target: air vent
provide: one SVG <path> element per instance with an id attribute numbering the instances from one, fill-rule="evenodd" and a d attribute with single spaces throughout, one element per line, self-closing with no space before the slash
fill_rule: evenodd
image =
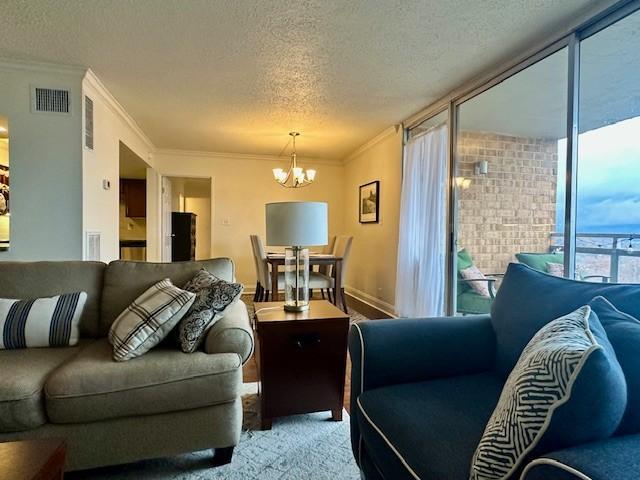
<path id="1" fill-rule="evenodd" d="M 93 103 L 92 99 L 85 95 L 84 116 L 84 144 L 85 148 L 92 150 L 94 149 L 94 136 L 93 107 Z"/>
<path id="2" fill-rule="evenodd" d="M 71 113 L 70 106 L 70 98 L 69 91 L 65 90 L 35 87 L 32 87 L 32 112 L 42 113 L 69 114 Z"/>
<path id="3" fill-rule="evenodd" d="M 90 261 L 100 261 L 100 253 L 101 233 L 94 231 L 86 231 L 85 248 L 85 260 Z"/>

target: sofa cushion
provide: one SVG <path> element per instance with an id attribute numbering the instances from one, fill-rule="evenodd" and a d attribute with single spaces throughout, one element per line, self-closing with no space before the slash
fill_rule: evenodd
<path id="1" fill-rule="evenodd" d="M 154 349 L 143 356 L 124 363 L 112 361 L 112 348 L 106 339 L 101 339 L 86 348 L 72 360 L 54 372 L 47 381 L 45 387 L 47 413 L 52 423 L 81 423 L 116 418 L 185 410 L 230 402 L 237 398 L 242 381 L 239 355 L 234 353 L 209 355 L 201 352 L 186 354 L 175 349 Z"/>
<path id="2" fill-rule="evenodd" d="M 121 313 L 111 326 L 108 337 L 109 342 L 113 345 L 113 358 L 117 361 L 125 361 L 142 355 L 160 343 L 177 324 L 193 303 L 196 294 L 180 289 L 173 285 L 169 279 L 164 279 L 149 288 Z"/>
<path id="3" fill-rule="evenodd" d="M 43 394 L 43 388 L 49 375 L 57 368 L 80 351 L 85 342 L 81 342 L 79 346 L 63 348 L 48 348 L 13 350 L 0 350 L 0 407 L 0 432 L 7 432 L 28 430 L 41 426 L 47 422 Z"/>
<path id="4" fill-rule="evenodd" d="M 234 264 L 229 258 L 217 258 L 217 259 L 189 262 L 159 263 L 120 261 L 111 262 L 106 268 L 104 278 L 104 287 L 102 296 L 100 334 L 105 337 L 111 325 L 121 312 L 146 290 L 154 284 L 166 278 L 170 279 L 174 285 L 181 287 L 189 281 L 200 269 L 204 269 L 222 279 L 228 281 L 234 281 Z"/>
<path id="5" fill-rule="evenodd" d="M 503 384 L 502 378 L 493 373 L 484 373 L 415 383 L 391 386 L 366 391 L 358 397 L 357 417 L 367 455 L 381 472 L 383 477 L 396 480 L 421 478 L 428 479 L 468 480 L 472 456 L 486 424 L 498 400 Z"/>
<path id="6" fill-rule="evenodd" d="M 97 262 L 61 261 L 59 262 L 0 262 L 0 298 L 17 299 L 29 299 L 53 296 L 68 293 L 82 291 L 87 292 L 87 298 L 79 324 L 80 337 L 96 337 L 107 333 L 99 330 L 100 314 L 100 302 L 102 293 L 105 264 Z"/>
<path id="7" fill-rule="evenodd" d="M 615 284 L 584 282 L 561 278 L 539 272 L 521 264 L 511 263 L 508 268 L 491 308 L 491 317 L 497 340 L 496 368 L 505 378 L 513 368 L 524 348 L 537 331 L 550 321 L 567 314 L 588 303 L 596 296 L 603 296 L 621 310 L 637 318 L 640 317 L 640 284 Z"/>
<path id="8" fill-rule="evenodd" d="M 87 297 L 86 292 L 75 292 L 49 297 L 26 300 L 6 299 L 0 299 L 0 349 L 13 349 L 43 347 L 64 347 L 77 345 L 79 338 L 79 330 L 78 325 Z"/>
<path id="9" fill-rule="evenodd" d="M 640 343 L 640 320 L 620 311 L 603 297 L 596 297 L 588 304 L 598 317 L 603 326 L 612 345 L 625 376 L 627 384 L 627 407 L 621 423 L 616 433 L 623 435 L 631 433 L 640 433 L 640 358 L 638 354 Z"/>
<path id="10" fill-rule="evenodd" d="M 506 383 L 497 406 L 488 423 L 473 459 L 470 478 L 474 480 L 501 480 L 512 478 L 532 452 L 546 452 L 608 437 L 615 432 L 625 411 L 627 396 L 625 379 L 613 349 L 600 322 L 589 306 L 585 306 L 544 326 L 527 345 Z"/>

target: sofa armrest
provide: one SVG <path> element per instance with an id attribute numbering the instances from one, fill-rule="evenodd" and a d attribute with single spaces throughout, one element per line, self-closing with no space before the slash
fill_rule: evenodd
<path id="1" fill-rule="evenodd" d="M 253 353 L 254 345 L 254 340 L 252 331 L 246 306 L 241 300 L 237 300 L 233 305 L 229 307 L 224 316 L 218 321 L 214 325 L 207 334 L 204 347 L 205 352 L 210 354 L 217 353 L 236 353 L 241 357 L 243 364 L 246 363 Z"/>
<path id="2" fill-rule="evenodd" d="M 522 472 L 521 480 L 627 480 L 640 478 L 640 434 L 615 437 L 600 441 L 569 448 L 547 454 L 530 462 Z"/>
<path id="3" fill-rule="evenodd" d="M 349 334 L 349 351 L 352 364 L 351 377 L 351 438 L 354 455 L 359 465 L 360 445 L 360 435 L 357 417 L 357 402 L 359 395 L 365 391 L 385 386 L 481 372 L 492 368 L 495 355 L 495 335 L 488 315 L 477 316 L 449 317 L 418 319 L 401 319 L 366 321 L 353 324 Z"/>

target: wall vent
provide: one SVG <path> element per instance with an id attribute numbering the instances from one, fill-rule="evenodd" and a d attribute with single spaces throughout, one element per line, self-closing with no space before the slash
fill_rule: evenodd
<path id="1" fill-rule="evenodd" d="M 85 95 L 84 110 L 84 144 L 85 148 L 92 150 L 94 149 L 94 128 L 93 103 L 92 99 Z"/>
<path id="2" fill-rule="evenodd" d="M 94 231 L 86 231 L 85 248 L 85 260 L 90 261 L 100 261 L 100 253 L 101 233 Z"/>
<path id="3" fill-rule="evenodd" d="M 32 87 L 31 96 L 32 112 L 37 113 L 52 113 L 69 115 L 71 113 L 70 104 L 70 95 L 68 90 L 46 88 Z"/>

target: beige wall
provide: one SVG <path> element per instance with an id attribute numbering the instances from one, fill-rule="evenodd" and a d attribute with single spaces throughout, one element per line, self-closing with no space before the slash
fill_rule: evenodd
<path id="1" fill-rule="evenodd" d="M 89 71 L 84 78 L 82 86 L 83 93 L 82 102 L 84 106 L 84 95 L 88 96 L 93 100 L 94 114 L 94 150 L 83 148 L 83 198 L 82 203 L 84 231 L 96 231 L 101 233 L 100 260 L 107 262 L 120 258 L 119 242 L 121 230 L 119 179 L 120 173 L 120 145 L 121 141 L 148 164 L 153 160 L 150 153 L 153 148 L 150 142 L 94 75 Z M 112 188 L 105 190 L 102 186 L 103 180 L 109 180 Z"/>
<path id="2" fill-rule="evenodd" d="M 514 254 L 520 252 L 547 252 L 550 244 L 550 234 L 555 228 L 557 175 L 558 156 L 556 139 L 520 137 L 479 132 L 462 132 L 459 138 L 459 169 L 457 175 L 472 179 L 469 188 L 461 190 L 458 214 L 458 246 L 469 251 L 479 269 L 486 273 L 503 273 L 510 262 L 515 261 Z M 474 164 L 481 160 L 488 161 L 488 175 L 474 175 Z"/>
<path id="3" fill-rule="evenodd" d="M 343 231 L 344 189 L 343 166 L 338 163 L 323 161 L 300 162 L 302 166 L 315 166 L 318 172 L 316 181 L 308 187 L 297 189 L 284 189 L 273 180 L 272 168 L 277 167 L 287 168 L 288 162 L 286 158 L 277 159 L 269 157 L 227 154 L 211 154 L 188 152 L 158 151 L 154 157 L 155 165 L 161 175 L 173 177 L 210 177 L 212 181 L 212 200 L 211 255 L 215 257 L 230 257 L 236 262 L 237 278 L 249 288 L 253 288 L 256 280 L 254 264 L 248 235 L 258 234 L 264 238 L 265 232 L 264 205 L 269 202 L 286 201 L 324 201 L 329 203 L 329 231 L 332 236 Z M 161 198 L 157 195 L 152 201 L 158 203 Z M 154 211 L 157 205 L 151 205 L 150 211 Z"/>
<path id="4" fill-rule="evenodd" d="M 344 210 L 344 228 L 343 233 L 354 237 L 352 246 L 350 262 L 347 266 L 346 287 L 348 292 L 390 313 L 394 313 L 396 272 L 402 161 L 402 130 L 396 131 L 392 126 L 345 159 L 344 176 L 345 201 Z M 375 180 L 380 180 L 380 207 L 378 224 L 360 224 L 358 216 L 358 198 L 359 186 Z"/>

